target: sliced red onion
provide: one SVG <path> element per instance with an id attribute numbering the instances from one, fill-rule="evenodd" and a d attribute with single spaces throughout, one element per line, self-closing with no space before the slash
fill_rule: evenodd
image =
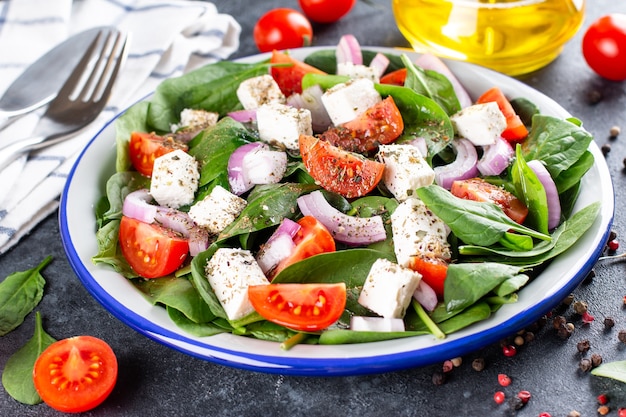
<path id="1" fill-rule="evenodd" d="M 410 144 L 417 147 L 424 158 L 428 157 L 428 150 L 426 141 L 424 137 L 416 137 L 407 142 Z"/>
<path id="2" fill-rule="evenodd" d="M 385 55 L 381 53 L 377 53 L 372 60 L 369 66 L 374 69 L 378 78 L 382 77 L 389 65 L 390 61 Z"/>
<path id="3" fill-rule="evenodd" d="M 413 295 L 416 300 L 428 311 L 433 311 L 436 307 L 438 303 L 437 293 L 425 282 L 421 280 L 416 290 Z"/>
<path id="4" fill-rule="evenodd" d="M 233 194 L 240 195 L 244 193 L 253 187 L 253 184 L 246 178 L 243 167 L 244 157 L 251 152 L 261 148 L 269 149 L 268 145 L 261 142 L 251 142 L 253 143 L 246 144 L 236 149 L 231 155 L 229 159 L 227 169 L 230 188 Z"/>
<path id="5" fill-rule="evenodd" d="M 354 331 L 390 332 L 401 332 L 405 331 L 404 321 L 399 318 L 371 317 L 366 316 L 352 316 L 350 320 L 350 329 Z"/>
<path id="6" fill-rule="evenodd" d="M 248 110 L 240 110 L 229 112 L 227 115 L 236 121 L 242 123 L 248 123 L 256 121 L 256 109 L 250 109 Z"/>
<path id="7" fill-rule="evenodd" d="M 153 223 L 159 206 L 154 205 L 149 203 L 153 200 L 152 197 L 147 189 L 141 189 L 129 193 L 124 200 L 122 210 L 123 215 L 146 223 Z"/>
<path id="8" fill-rule="evenodd" d="M 455 162 L 442 166 L 434 167 L 435 177 L 435 182 L 441 187 L 449 190 L 453 182 L 457 180 L 472 178 L 478 175 L 478 170 L 476 166 L 478 159 L 477 153 L 473 144 L 467 139 L 460 138 L 450 142 L 456 154 Z"/>
<path id="9" fill-rule="evenodd" d="M 502 137 L 498 137 L 493 145 L 483 146 L 483 154 L 481 158 L 477 163 L 477 167 L 480 173 L 484 176 L 500 175 L 509 165 L 514 155 L 515 151 L 509 142 Z"/>
<path id="10" fill-rule="evenodd" d="M 462 108 L 468 107 L 473 103 L 467 91 L 454 74 L 450 70 L 446 64 L 439 58 L 434 55 L 426 53 L 416 59 L 415 64 L 426 70 L 434 70 L 444 75 L 448 78 L 452 85 Z"/>
<path id="11" fill-rule="evenodd" d="M 298 198 L 297 202 L 300 209 L 303 214 L 313 216 L 325 226 L 336 240 L 354 246 L 365 245 L 386 239 L 386 233 L 382 218 L 381 216 L 374 216 L 367 218 L 358 217 L 346 215 L 329 204 L 321 191 L 317 190 L 309 194 L 304 195 Z"/>
<path id="12" fill-rule="evenodd" d="M 293 238 L 301 228 L 299 224 L 285 217 L 279 226 L 264 245 L 262 245 L 257 255 L 256 259 L 263 272 L 266 274 L 276 267 L 279 263 L 293 252 L 295 245 Z"/>
<path id="13" fill-rule="evenodd" d="M 349 34 L 341 37 L 336 50 L 336 59 L 338 64 L 349 63 L 356 65 L 361 65 L 363 64 L 361 48 L 355 36 Z"/>
<path id="14" fill-rule="evenodd" d="M 551 230 L 555 228 L 559 225 L 561 216 L 561 206 L 557 188 L 550 174 L 541 161 L 537 160 L 532 160 L 527 162 L 527 164 L 537 176 L 537 177 L 544 187 L 546 193 L 548 209 L 548 229 Z"/>
<path id="15" fill-rule="evenodd" d="M 298 109 L 307 109 L 311 112 L 312 128 L 314 132 L 322 132 L 328 129 L 333 124 L 321 99 L 324 92 L 321 87 L 321 86 L 317 84 L 307 88 L 300 94 L 295 93 L 287 98 L 287 104 Z"/>
<path id="16" fill-rule="evenodd" d="M 243 159 L 243 172 L 244 176 L 252 185 L 263 184 L 270 184 L 277 183 L 282 179 L 287 167 L 287 156 L 285 152 L 262 148 L 259 148 L 246 154 Z"/>

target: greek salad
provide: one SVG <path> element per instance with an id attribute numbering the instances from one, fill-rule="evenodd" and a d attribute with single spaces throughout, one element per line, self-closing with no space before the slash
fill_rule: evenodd
<path id="1" fill-rule="evenodd" d="M 516 302 L 518 292 L 554 258 L 564 252 L 586 232 L 599 212 L 599 201 L 573 213 L 582 178 L 595 162 L 588 148 L 593 138 L 575 117 L 565 120 L 542 114 L 524 97 L 508 97 L 496 86 L 472 98 L 440 59 L 425 53 L 412 62 L 405 54 L 392 55 L 362 49 L 354 37 L 346 34 L 335 49 L 319 50 L 300 61 L 285 51 L 274 51 L 268 59 L 256 63 L 218 62 L 162 83 L 151 98 L 133 106 L 116 120 L 116 173 L 107 181 L 106 192 L 96 208 L 98 251 L 92 262 L 109 265 L 132 282 L 152 304 L 163 306 L 174 323 L 196 337 L 226 332 L 280 343 L 287 348 L 297 343 L 339 344 L 369 342 L 429 334 L 439 338 L 492 316 L 503 304 Z"/>

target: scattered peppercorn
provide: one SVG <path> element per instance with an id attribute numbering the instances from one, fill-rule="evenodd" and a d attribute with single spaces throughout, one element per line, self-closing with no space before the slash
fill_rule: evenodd
<path id="1" fill-rule="evenodd" d="M 619 408 L 618 411 L 618 417 L 626 417 L 626 408 Z"/>
<path id="2" fill-rule="evenodd" d="M 615 138 L 620 135 L 621 130 L 619 126 L 615 125 L 616 126 L 612 126 L 609 131 L 609 134 L 611 138 Z"/>
<path id="3" fill-rule="evenodd" d="M 586 353 L 590 348 L 590 344 L 589 340 L 585 339 L 577 343 L 577 350 L 581 353 Z"/>
<path id="4" fill-rule="evenodd" d="M 619 248 L 619 242 L 617 239 L 613 239 L 608 241 L 607 246 L 609 250 L 609 251 L 616 252 Z"/>
<path id="5" fill-rule="evenodd" d="M 615 323 L 614 319 L 611 317 L 605 317 L 604 321 L 603 322 L 605 329 L 610 329 L 614 327 Z"/>
<path id="6" fill-rule="evenodd" d="M 574 312 L 580 315 L 585 314 L 583 313 L 587 312 L 588 306 L 585 302 L 581 301 L 575 301 L 572 306 Z"/>
<path id="7" fill-rule="evenodd" d="M 432 376 L 432 381 L 434 385 L 442 385 L 446 382 L 445 381 L 446 378 L 444 373 L 440 371 L 435 371 Z"/>
<path id="8" fill-rule="evenodd" d="M 591 355 L 591 362 L 593 367 L 595 367 L 599 366 L 602 362 L 602 356 L 599 354 L 595 353 Z"/>
<path id="9" fill-rule="evenodd" d="M 514 339 L 514 344 L 517 346 L 521 346 L 525 343 L 525 339 L 523 336 L 519 335 L 517 335 Z"/>
<path id="10" fill-rule="evenodd" d="M 480 372 L 484 370 L 485 364 L 484 358 L 475 358 L 472 363 L 472 367 L 475 371 Z"/>
<path id="11" fill-rule="evenodd" d="M 606 143 L 601 146 L 601 150 L 604 156 L 608 155 L 609 152 L 610 154 L 611 149 L 611 145 L 608 143 Z"/>
<path id="12" fill-rule="evenodd" d="M 523 391 L 518 392 L 517 396 L 522 400 L 525 405 L 529 400 L 530 400 L 531 396 L 530 392 L 526 390 L 521 390 Z"/>
<path id="13" fill-rule="evenodd" d="M 442 371 L 445 373 L 449 372 L 453 370 L 454 366 L 451 360 L 445 360 L 443 364 Z"/>
<path id="14" fill-rule="evenodd" d="M 598 406 L 597 413 L 602 416 L 606 415 L 610 412 L 610 408 L 608 406 L 604 405 L 603 405 L 599 407 Z"/>
<path id="15" fill-rule="evenodd" d="M 571 323 L 565 323 L 567 324 L 563 324 L 558 328 L 557 333 L 558 337 L 564 340 L 569 339 L 569 337 L 571 337 L 573 330 L 569 325 Z"/>
<path id="16" fill-rule="evenodd" d="M 494 395 L 493 400 L 498 404 L 502 404 L 505 400 L 505 393 L 501 391 L 497 391 Z"/>
<path id="17" fill-rule="evenodd" d="M 620 330 L 618 334 L 618 340 L 622 342 L 622 343 L 626 343 L 626 330 Z"/>
<path id="18" fill-rule="evenodd" d="M 574 298 L 573 294 L 569 294 L 562 302 L 563 304 L 567 306 L 571 305 L 574 300 Z"/>
<path id="19" fill-rule="evenodd" d="M 581 416 L 580 412 L 576 411 L 577 410 L 573 410 L 568 413 L 567 417 L 581 417 Z"/>
<path id="20" fill-rule="evenodd" d="M 602 101 L 603 97 L 602 93 L 598 90 L 594 89 L 590 91 L 589 91 L 587 95 L 587 97 L 589 104 L 596 104 Z"/>
<path id="21" fill-rule="evenodd" d="M 462 362 L 462 358 L 461 357 L 457 357 L 452 359 L 451 360 L 451 361 L 454 367 L 458 367 L 461 366 Z"/>
<path id="22" fill-rule="evenodd" d="M 551 414 L 547 412 L 543 412 L 539 414 L 539 417 L 551 417 Z"/>
<path id="23" fill-rule="evenodd" d="M 612 240 L 617 238 L 617 232 L 614 230 L 610 230 L 610 232 L 608 240 Z"/>
<path id="24" fill-rule="evenodd" d="M 608 397 L 607 395 L 603 393 L 604 394 L 599 394 L 597 397 L 598 404 L 603 405 L 607 404 L 608 402 Z"/>
<path id="25" fill-rule="evenodd" d="M 511 384 L 511 380 L 509 376 L 505 374 L 498 374 L 498 382 L 501 386 L 506 387 L 510 385 Z"/>
<path id="26" fill-rule="evenodd" d="M 517 396 L 513 396 L 515 397 L 511 397 L 509 401 L 509 405 L 512 410 L 518 410 L 522 408 L 525 404 L 522 399 Z"/>
<path id="27" fill-rule="evenodd" d="M 591 370 L 592 368 L 592 363 L 590 359 L 586 358 L 582 358 L 579 363 L 579 369 L 584 372 L 587 372 Z"/>
<path id="28" fill-rule="evenodd" d="M 526 343 L 532 342 L 535 338 L 535 334 L 532 332 L 526 332 L 524 335 L 525 344 Z"/>
<path id="29" fill-rule="evenodd" d="M 592 269 L 587 275 L 583 281 L 583 284 L 589 284 L 592 282 L 596 275 L 595 270 Z"/>
<path id="30" fill-rule="evenodd" d="M 594 316 L 593 316 L 587 312 L 586 312 L 582 314 L 582 319 L 583 323 L 588 324 L 594 321 L 595 320 Z"/>
<path id="31" fill-rule="evenodd" d="M 507 345 L 502 347 L 502 351 L 505 357 L 512 357 L 516 355 L 517 351 L 516 347 L 513 345 Z"/>
<path id="32" fill-rule="evenodd" d="M 553 322 L 554 329 L 558 330 L 560 328 L 564 325 L 566 324 L 566 320 L 564 316 L 559 315 L 554 317 Z"/>

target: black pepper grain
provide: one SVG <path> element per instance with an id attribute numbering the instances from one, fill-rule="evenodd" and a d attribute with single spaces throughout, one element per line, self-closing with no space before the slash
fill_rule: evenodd
<path id="1" fill-rule="evenodd" d="M 590 348 L 590 341 L 585 339 L 577 343 L 577 350 L 581 353 L 586 353 Z"/>
<path id="2" fill-rule="evenodd" d="M 610 154 L 611 149 L 611 145 L 608 143 L 606 143 L 601 146 L 601 150 L 604 156 L 608 155 L 609 152 Z"/>
<path id="3" fill-rule="evenodd" d="M 589 372 L 592 368 L 592 363 L 590 359 L 588 358 L 582 358 L 579 363 L 579 369 L 584 372 Z"/>
<path id="4" fill-rule="evenodd" d="M 610 329 L 614 327 L 615 323 L 614 319 L 611 317 L 606 317 L 603 322 L 605 329 Z"/>
<path id="5" fill-rule="evenodd" d="M 432 381 L 434 385 L 443 385 L 446 381 L 446 377 L 444 373 L 440 371 L 435 371 L 432 376 Z"/>
<path id="6" fill-rule="evenodd" d="M 590 91 L 589 91 L 587 95 L 587 99 L 589 104 L 596 104 L 602 101 L 603 97 L 602 93 L 598 90 L 594 89 Z"/>
<path id="7" fill-rule="evenodd" d="M 569 324 L 568 322 L 567 324 L 563 324 L 557 329 L 557 333 L 558 337 L 564 340 L 569 339 L 569 337 L 571 337 L 573 330 L 568 324 Z"/>
<path id="8" fill-rule="evenodd" d="M 475 371 L 480 372 L 484 370 L 485 366 L 485 362 L 484 358 L 480 357 L 473 360 L 472 365 L 472 367 Z"/>
<path id="9" fill-rule="evenodd" d="M 622 343 L 626 343 L 626 330 L 620 330 L 618 334 L 618 340 L 622 342 Z"/>
<path id="10" fill-rule="evenodd" d="M 580 315 L 582 315 L 588 311 L 588 304 L 583 301 L 575 301 L 572 306 L 574 312 Z"/>
<path id="11" fill-rule="evenodd" d="M 511 397 L 509 400 L 509 405 L 512 410 L 519 410 L 524 407 L 525 403 L 524 403 L 523 399 L 516 395 L 516 396 Z"/>
<path id="12" fill-rule="evenodd" d="M 554 329 L 558 330 L 559 329 L 564 325 L 566 324 L 566 320 L 564 316 L 560 315 L 558 315 L 554 317 L 553 321 L 553 325 Z"/>
<path id="13" fill-rule="evenodd" d="M 599 366 L 602 362 L 602 357 L 600 354 L 596 353 L 595 353 L 593 354 L 592 354 L 590 359 L 591 359 L 592 366 L 595 367 Z"/>
<path id="14" fill-rule="evenodd" d="M 611 138 L 616 138 L 621 132 L 621 130 L 619 126 L 615 125 L 616 126 L 612 126 L 609 131 L 609 134 Z"/>

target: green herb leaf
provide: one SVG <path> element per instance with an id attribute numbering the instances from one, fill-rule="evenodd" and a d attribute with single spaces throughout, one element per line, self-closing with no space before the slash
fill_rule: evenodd
<path id="1" fill-rule="evenodd" d="M 2 383 L 7 393 L 16 400 L 22 403 L 32 405 L 43 402 L 35 389 L 32 376 L 34 364 L 37 359 L 44 350 L 57 340 L 46 333 L 43 329 L 40 313 L 36 312 L 36 322 L 33 337 L 21 348 L 8 359 L 2 374 Z"/>
<path id="2" fill-rule="evenodd" d="M 45 259 L 35 268 L 21 272 L 16 272 L 8 276 L 0 285 L 0 336 L 4 336 L 17 327 L 23 322 L 25 317 L 37 306 L 43 296 L 43 292 L 45 284 L 45 280 L 40 272 L 47 264 L 51 262 L 52 258 L 50 256 Z"/>
<path id="3" fill-rule="evenodd" d="M 592 369 L 591 373 L 592 375 L 610 378 L 626 383 L 626 361 L 615 361 L 613 362 L 604 363 L 593 369 Z"/>

